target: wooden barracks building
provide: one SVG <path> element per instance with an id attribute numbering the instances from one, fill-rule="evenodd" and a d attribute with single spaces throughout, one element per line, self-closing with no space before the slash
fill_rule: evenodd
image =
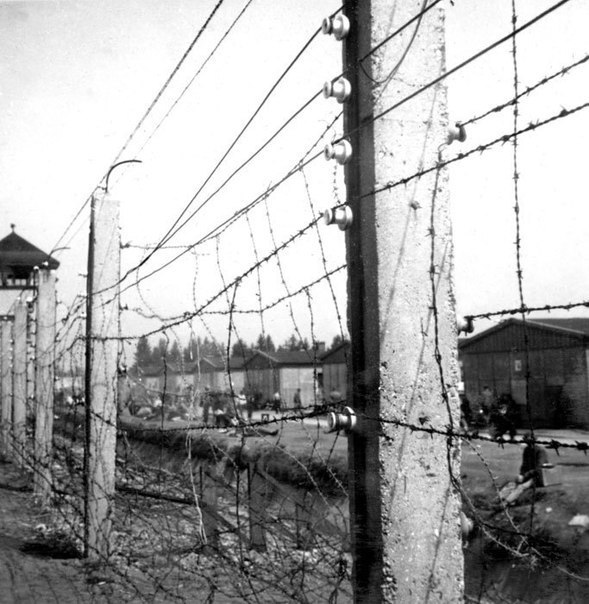
<path id="1" fill-rule="evenodd" d="M 589 429 L 589 318 L 562 318 L 528 319 L 526 323 L 527 337 L 527 355 L 523 320 L 511 318 L 479 334 L 459 341 L 459 356 L 466 395 L 475 412 L 479 406 L 483 389 L 487 385 L 496 397 L 504 393 L 511 394 L 518 406 L 521 418 L 526 418 L 526 382 L 532 411 L 533 422 L 536 427 L 575 427 Z M 529 363 L 529 376 L 526 381 L 527 365 Z"/>

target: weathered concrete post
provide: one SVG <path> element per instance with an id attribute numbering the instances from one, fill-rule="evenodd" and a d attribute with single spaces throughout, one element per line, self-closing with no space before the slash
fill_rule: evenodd
<path id="1" fill-rule="evenodd" d="M 26 420 L 28 425 L 34 421 L 35 413 L 35 407 L 36 385 L 35 381 L 36 365 L 36 317 L 35 298 L 32 296 L 27 298 L 27 332 L 26 375 L 27 388 L 26 411 Z"/>
<path id="2" fill-rule="evenodd" d="M 13 456 L 12 450 L 13 446 L 12 439 L 12 358 L 13 316 L 3 315 L 0 321 L 0 352 L 1 374 L 0 378 L 1 396 L 1 453 L 9 459 Z"/>
<path id="3" fill-rule="evenodd" d="M 119 203 L 107 193 L 102 191 L 93 197 L 90 236 L 88 278 L 86 392 L 86 462 L 85 553 L 87 557 L 97 560 L 108 557 L 114 502 L 117 406 L 118 360 L 120 328 L 119 308 L 120 250 L 119 215 Z"/>
<path id="4" fill-rule="evenodd" d="M 13 439 L 13 459 L 19 465 L 24 468 L 26 456 L 26 418 L 27 382 L 27 303 L 20 297 L 15 303 L 14 307 L 13 350 L 13 365 L 12 369 L 13 389 L 12 431 Z"/>
<path id="5" fill-rule="evenodd" d="M 221 490 L 219 484 L 222 479 L 223 471 L 221 463 L 217 464 L 210 463 L 204 471 L 204 490 L 201 496 L 201 500 L 204 505 L 203 524 L 206 541 L 209 546 L 216 547 L 219 542 L 219 498 Z"/>
<path id="6" fill-rule="evenodd" d="M 49 269 L 42 268 L 38 273 L 37 294 L 37 324 L 35 348 L 35 406 L 36 410 L 35 429 L 35 462 L 36 470 L 34 480 L 34 493 L 42 503 L 46 503 L 50 497 L 52 481 L 51 468 L 53 426 L 54 406 L 54 373 L 56 318 L 56 307 L 55 272 Z"/>
<path id="7" fill-rule="evenodd" d="M 398 422 L 444 429 L 450 424 L 459 425 L 459 405 L 457 396 L 456 327 L 451 279 L 452 248 L 446 170 L 412 180 L 408 185 L 390 188 L 386 185 L 435 164 L 448 133 L 445 84 L 437 84 L 391 111 L 387 110 L 444 72 L 444 13 L 436 7 L 368 57 L 368 53 L 390 33 L 423 10 L 423 0 L 407 0 L 394 6 L 384 0 L 346 0 L 344 10 L 351 23 L 350 33 L 344 41 L 344 72 L 353 87 L 345 112 L 345 130 L 353 149 L 353 160 L 346 165 L 347 197 L 353 212 L 353 223 L 346 234 L 348 269 L 348 317 L 352 343 L 349 400 L 358 416 L 358 430 L 349 435 L 350 487 L 354 593 L 356 602 L 458 602 L 463 600 L 463 567 L 459 523 L 459 497 L 452 478 L 459 480 L 459 450 L 457 440 L 410 431 Z"/>
<path id="8" fill-rule="evenodd" d="M 266 551 L 266 545 L 265 528 L 266 524 L 266 508 L 268 504 L 266 495 L 267 483 L 260 476 L 256 469 L 256 463 L 250 462 L 247 469 L 248 491 L 249 523 L 250 548 L 259 551 Z"/>

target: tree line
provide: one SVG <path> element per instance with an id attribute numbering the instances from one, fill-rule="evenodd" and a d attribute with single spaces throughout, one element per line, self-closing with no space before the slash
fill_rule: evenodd
<path id="1" fill-rule="evenodd" d="M 177 340 L 171 341 L 163 337 L 153 346 L 145 335 L 138 339 L 134 356 L 134 367 L 162 367 L 166 364 L 177 365 L 193 363 L 199 358 L 225 356 L 227 352 L 227 346 L 210 337 L 191 337 L 187 345 L 183 347 Z M 260 334 L 255 342 L 249 344 L 241 338 L 237 339 L 231 346 L 231 356 L 243 358 L 250 356 L 255 351 L 260 350 L 264 352 L 310 350 L 312 349 L 307 338 L 302 339 L 293 334 L 277 347 L 269 334 Z M 327 351 L 334 349 L 344 341 L 341 335 L 335 335 Z"/>

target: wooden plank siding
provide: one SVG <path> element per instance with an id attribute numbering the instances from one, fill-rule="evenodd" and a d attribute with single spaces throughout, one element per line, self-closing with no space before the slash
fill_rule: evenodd
<path id="1" fill-rule="evenodd" d="M 328 399 L 331 392 L 336 391 L 342 395 L 342 399 L 345 399 L 347 391 L 347 369 L 345 363 L 327 363 L 323 365 L 323 389 L 325 398 Z"/>
<path id="2" fill-rule="evenodd" d="M 523 426 L 529 425 L 530 420 L 526 406 L 526 397 L 530 403 L 532 414 L 531 420 L 535 427 L 574 427 L 589 428 L 589 358 L 588 345 L 589 337 L 582 333 L 551 326 L 547 327 L 528 323 L 528 350 L 527 355 L 522 321 L 511 319 L 460 344 L 460 352 L 465 392 L 476 414 L 482 402 L 481 394 L 484 387 L 489 386 L 496 397 L 504 393 L 511 394 L 519 408 Z"/>
<path id="3" fill-rule="evenodd" d="M 556 327 L 540 325 L 527 321 L 527 346 L 522 322 L 515 319 L 510 319 L 497 326 L 461 342 L 461 350 L 478 353 L 487 352 L 502 352 L 511 350 L 520 351 L 528 350 L 559 349 L 579 346 L 579 344 L 587 341 L 587 336 L 577 332 L 560 330 Z"/>
<path id="4" fill-rule="evenodd" d="M 323 365 L 323 377 L 322 384 L 324 396 L 328 400 L 331 392 L 335 391 L 339 392 L 345 401 L 347 393 L 348 372 L 347 371 L 347 360 L 350 355 L 350 341 L 345 341 L 322 356 Z"/>
<path id="5" fill-rule="evenodd" d="M 270 367 L 248 367 L 246 378 L 246 386 L 248 390 L 262 395 L 262 400 L 267 401 L 271 400 L 274 393 L 280 390 L 280 384 L 278 368 Z"/>
<path id="6" fill-rule="evenodd" d="M 316 359 L 308 351 L 279 351 L 271 353 L 257 352 L 244 364 L 246 385 L 248 389 L 261 393 L 263 401 L 271 401 L 275 392 L 280 392 L 283 407 L 292 407 L 294 395 L 297 389 L 300 388 L 302 404 L 306 406 L 314 403 L 316 388 L 316 376 L 320 369 L 320 361 Z"/>

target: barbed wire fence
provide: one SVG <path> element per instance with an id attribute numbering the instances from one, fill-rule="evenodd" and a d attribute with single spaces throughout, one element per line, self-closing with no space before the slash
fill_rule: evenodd
<path id="1" fill-rule="evenodd" d="M 530 334 L 533 313 L 587 308 L 588 301 L 527 305 L 524 255 L 527 200 L 521 186 L 522 140 L 583 113 L 589 102 L 559 108 L 523 125 L 521 105 L 536 93 L 585 68 L 589 54 L 574 59 L 524 87 L 518 50 L 520 36 L 573 0 L 562 0 L 520 24 L 517 1 L 511 0 L 511 31 L 429 82 L 416 79 L 407 67 L 443 2 L 421 2 L 408 20 L 393 30 L 360 57 L 352 69 L 368 81 L 380 103 L 388 103 L 390 83 L 410 75 L 414 90 L 355 125 L 316 92 L 207 194 L 205 189 L 291 68 L 319 38 L 316 29 L 180 212 L 169 217 L 156 242 L 125 242 L 120 241 L 117 221 L 101 225 L 100 206 L 118 204 L 108 190 L 96 190 L 93 205 L 98 214 L 89 218 L 96 240 L 108 241 L 111 255 L 89 265 L 89 292 L 74 299 L 57 320 L 22 300 L 2 323 L 2 453 L 35 476 L 36 492 L 51 508 L 52 522 L 42 527 L 42 537 L 89 558 L 119 600 L 174 601 L 250 601 L 348 602 L 354 599 L 358 540 L 376 539 L 373 534 L 357 535 L 349 510 L 350 485 L 348 442 L 354 431 L 330 430 L 352 417 L 383 442 L 397 440 L 441 443 L 447 459 L 437 459 L 462 507 L 467 601 L 517 601 L 518 595 L 506 585 L 508 573 L 497 558 L 523 573 L 539 567 L 566 578 L 569 601 L 582 601 L 587 588 L 586 565 L 549 534 L 546 510 L 560 497 L 569 516 L 585 509 L 568 500 L 565 481 L 554 496 L 534 481 L 517 506 L 506 497 L 502 464 L 519 461 L 521 440 L 498 437 L 484 425 L 478 428 L 460 423 L 453 361 L 457 344 L 446 345 L 447 314 L 441 276 L 450 264 L 451 250 L 439 226 L 446 171 L 467 162 L 486 162 L 487 155 L 510 143 L 517 302 L 513 307 L 467 314 L 463 325 L 518 316 L 523 326 L 524 427 L 532 443 L 575 465 L 589 450 L 587 439 L 544 437 L 536 428 L 532 390 L 534 349 Z M 359 342 L 347 339 L 344 274 L 354 269 L 344 257 L 344 237 L 324 222 L 337 223 L 345 231 L 358 225 L 358 203 L 388 203 L 392 194 L 432 178 L 432 198 L 417 193 L 409 212 L 425 211 L 428 243 L 422 264 L 412 269 L 426 274 L 426 320 L 422 325 L 423 355 L 432 354 L 441 410 L 431 415 L 372 407 L 369 395 L 341 367 L 350 367 Z M 431 154 L 425 147 L 412 168 L 391 180 L 352 192 L 341 172 L 350 159 L 346 145 L 401 108 L 447 85 L 448 79 L 504 44 L 511 43 L 512 97 L 465 118 Z M 324 128 L 287 141 L 296 150 L 264 184 L 255 177 L 256 192 L 238 195 L 238 203 L 221 207 L 222 191 L 243 172 L 309 107 L 324 102 Z M 55 403 L 51 410 L 53 446 L 49 457 L 39 446 L 40 385 L 48 376 L 30 372 L 50 355 L 55 374 Z M 161 310 L 157 277 L 188 282 L 188 291 L 177 283 L 184 311 Z M 475 128 L 505 111 L 512 111 L 512 124 L 481 141 Z M 31 351 L 43 323 L 55 329 L 55 348 Z M 397 44 L 398 62 L 371 65 L 367 61 L 388 47 Z M 177 235 L 200 217 L 204 223 L 186 245 L 178 242 Z M 349 65 L 325 86 L 334 96 L 344 77 L 355 81 Z M 165 85 L 123 147 L 126 151 L 165 89 Z M 329 351 L 322 344 L 326 321 L 337 338 Z M 338 9 L 325 21 L 328 32 L 344 23 Z M 353 29 L 358 13 L 351 2 L 344 9 Z M 5 415 L 8 380 L 13 401 L 11 419 Z M 271 339 L 274 333 L 294 334 L 281 345 Z M 337 160 L 334 171 L 320 160 L 325 153 Z M 140 148 L 153 145 L 161 120 Z M 462 447 L 463 469 L 457 472 L 455 451 Z M 436 111 L 432 100 L 429 119 L 446 125 Z M 27 410 L 27 400 L 36 401 L 36 422 Z M 117 273 L 106 284 L 100 279 L 114 267 Z M 60 240 L 83 215 L 77 214 Z M 22 340 L 24 316 L 30 327 Z M 215 211 L 205 211 L 218 195 Z M 353 162 L 360 149 L 352 145 Z"/>

